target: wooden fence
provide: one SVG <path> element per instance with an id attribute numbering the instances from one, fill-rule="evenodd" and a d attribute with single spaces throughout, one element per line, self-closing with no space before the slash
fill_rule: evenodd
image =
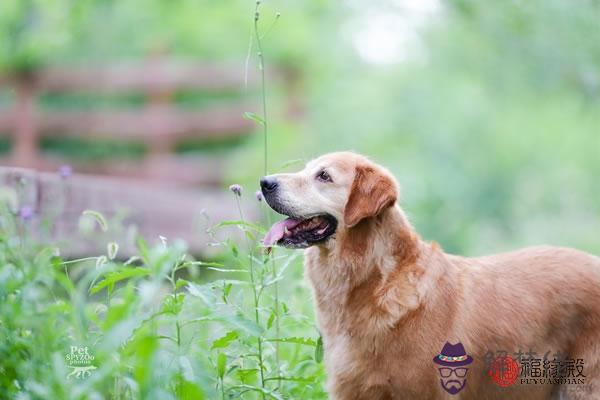
<path id="1" fill-rule="evenodd" d="M 83 67 L 63 66 L 46 68 L 22 76 L 0 76 L 0 87 L 14 87 L 14 99 L 11 107 L 0 109 L 0 135 L 9 136 L 12 142 L 10 153 L 0 160 L 0 183 L 14 189 L 21 178 L 26 183 L 25 197 L 18 201 L 33 208 L 38 222 L 50 217 L 56 219 L 53 230 L 45 233 L 36 228 L 38 236 L 62 242 L 69 254 L 78 255 L 99 250 L 98 244 L 88 240 L 76 229 L 80 214 L 85 209 L 96 209 L 111 218 L 127 209 L 126 223 L 136 225 L 142 234 L 155 238 L 159 235 L 187 240 L 193 252 L 203 251 L 208 240 L 205 231 L 210 222 L 235 218 L 233 199 L 223 190 L 222 183 L 227 157 L 222 155 L 185 156 L 174 151 L 177 145 L 186 140 L 223 140 L 240 138 L 251 133 L 255 127 L 252 122 L 243 118 L 244 111 L 256 110 L 257 105 L 247 102 L 243 93 L 257 84 L 255 74 L 245 77 L 243 67 L 179 61 L 158 56 L 147 61 L 99 67 Z M 69 160 L 45 153 L 39 148 L 43 137 L 78 138 L 143 144 L 148 150 L 142 160 L 110 159 L 101 161 Z M 142 106 L 125 109 L 49 109 L 38 106 L 40 96 L 55 93 L 66 94 L 118 95 L 141 94 L 145 99 Z M 235 93 L 228 101 L 200 108 L 181 107 L 174 99 L 178 91 L 193 92 L 222 92 Z M 55 173 L 62 164 L 70 164 L 77 173 L 65 181 Z M 256 204 L 249 205 L 249 215 L 256 215 Z M 134 250 L 124 247 L 122 255 Z"/>
<path id="2" fill-rule="evenodd" d="M 14 86 L 15 95 L 14 106 L 0 111 L 0 135 L 12 137 L 11 153 L 7 159 L 0 159 L 0 164 L 49 171 L 53 171 L 66 161 L 41 153 L 39 140 L 43 135 L 119 141 L 144 144 L 148 149 L 144 162 L 116 160 L 94 163 L 70 161 L 81 172 L 140 178 L 177 183 L 220 183 L 223 164 L 222 157 L 185 157 L 174 153 L 176 144 L 189 139 L 216 140 L 238 138 L 251 133 L 254 128 L 252 122 L 243 118 L 244 111 L 252 110 L 255 105 L 239 100 L 203 108 L 191 109 L 177 106 L 174 101 L 176 91 L 197 92 L 244 92 L 247 82 L 251 89 L 257 80 L 251 74 L 246 83 L 243 67 L 174 61 L 163 57 L 148 61 L 102 67 L 53 67 L 16 77 L 0 76 L 0 86 Z M 113 95 L 142 94 L 147 100 L 141 108 L 106 110 L 51 110 L 39 108 L 37 100 L 41 94 L 109 94 Z"/>

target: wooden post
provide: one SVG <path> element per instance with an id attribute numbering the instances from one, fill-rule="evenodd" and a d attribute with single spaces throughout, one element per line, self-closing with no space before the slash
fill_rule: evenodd
<path id="1" fill-rule="evenodd" d="M 16 101 L 13 113 L 13 144 L 11 157 L 14 165 L 22 167 L 36 168 L 39 161 L 38 134 L 35 119 L 35 89 L 32 81 L 26 78 L 18 80 L 16 90 Z"/>
<path id="2" fill-rule="evenodd" d="M 151 90 L 148 94 L 148 101 L 147 108 L 152 111 L 148 114 L 152 116 L 152 125 L 151 129 L 159 133 L 152 136 L 149 145 L 149 153 L 150 158 L 157 157 L 163 159 L 167 156 L 171 155 L 174 145 L 173 138 L 169 133 L 169 121 L 165 119 L 165 112 L 167 108 L 173 102 L 173 94 L 171 90 L 164 88 L 160 87 Z M 163 82 L 165 72 L 161 67 L 163 63 L 167 50 L 162 48 L 154 51 L 151 57 L 151 61 L 149 67 L 157 82 Z"/>

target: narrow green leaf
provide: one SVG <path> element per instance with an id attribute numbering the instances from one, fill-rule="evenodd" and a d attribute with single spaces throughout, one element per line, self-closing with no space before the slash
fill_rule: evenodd
<path id="1" fill-rule="evenodd" d="M 146 268 L 138 267 L 133 268 L 123 269 L 116 271 L 107 273 L 104 279 L 95 285 L 90 289 L 90 293 L 94 294 L 106 287 L 112 287 L 117 282 L 130 278 L 146 276 L 150 274 L 150 271 Z"/>
<path id="2" fill-rule="evenodd" d="M 286 337 L 288 338 L 284 338 L 270 339 L 266 341 L 273 342 L 292 343 L 310 346 L 313 346 L 318 347 L 319 343 L 317 339 L 317 341 L 311 338 L 295 337 Z M 321 345 L 322 347 L 322 342 Z"/>
<path id="3" fill-rule="evenodd" d="M 214 308 L 217 300 L 215 294 L 210 288 L 205 285 L 197 285 L 188 281 L 187 287 L 188 291 L 191 295 L 199 298 L 209 307 Z"/>
<path id="4" fill-rule="evenodd" d="M 248 333 L 256 336 L 260 336 L 262 332 L 262 328 L 253 321 L 244 317 L 240 312 L 235 314 L 222 316 L 221 319 L 229 323 L 234 327 L 242 329 Z"/>
<path id="5" fill-rule="evenodd" d="M 179 278 L 176 282 L 175 286 L 175 290 L 179 289 L 184 286 L 190 283 L 188 281 L 184 279 Z"/>
<path id="6" fill-rule="evenodd" d="M 217 358 L 217 372 L 220 379 L 223 379 L 225 372 L 226 367 L 227 359 L 226 355 L 223 353 L 219 353 L 218 357 Z"/>
<path id="7" fill-rule="evenodd" d="M 228 347 L 231 343 L 239 337 L 239 333 L 236 331 L 230 331 L 223 336 L 218 339 L 214 341 L 211 347 L 211 350 L 220 348 L 224 348 Z"/>
<path id="8" fill-rule="evenodd" d="M 255 113 L 251 112 L 245 112 L 244 114 L 244 118 L 250 120 L 251 120 L 259 124 L 264 126 L 265 122 L 263 118 Z"/>
<path id="9" fill-rule="evenodd" d="M 233 284 L 231 283 L 226 283 L 223 288 L 223 293 L 224 297 L 228 297 L 231 290 L 233 286 Z"/>
<path id="10" fill-rule="evenodd" d="M 323 342 L 322 337 L 320 334 L 316 344 L 314 356 L 315 360 L 317 363 L 321 363 L 323 359 L 324 353 Z"/>
<path id="11" fill-rule="evenodd" d="M 224 221 L 214 225 L 212 229 L 217 229 L 225 227 L 234 226 L 248 228 L 262 234 L 266 233 L 266 229 L 259 225 L 255 224 L 242 220 L 232 220 L 228 221 Z"/>
<path id="12" fill-rule="evenodd" d="M 267 329 L 270 329 L 272 326 L 276 316 L 276 314 L 273 309 L 272 311 L 271 309 L 271 313 L 267 322 Z"/>

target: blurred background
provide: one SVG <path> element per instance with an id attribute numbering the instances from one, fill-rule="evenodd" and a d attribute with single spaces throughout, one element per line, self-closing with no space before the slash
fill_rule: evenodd
<path id="1" fill-rule="evenodd" d="M 260 29 L 263 35 L 269 124 L 268 172 L 299 169 L 310 158 L 334 150 L 355 150 L 390 168 L 402 186 L 401 204 L 424 239 L 438 241 L 446 251 L 475 255 L 539 243 L 569 245 L 600 254 L 600 3 L 596 0 L 545 0 L 486 2 L 471 0 L 292 1 L 266 0 L 261 4 Z M 89 207 L 118 217 L 118 208 L 148 236 L 183 237 L 193 250 L 203 251 L 205 225 L 236 215 L 225 188 L 232 183 L 242 183 L 248 214 L 259 219 L 259 204 L 252 199 L 263 171 L 263 135 L 261 126 L 243 117 L 245 111 L 261 114 L 260 82 L 253 30 L 255 2 L 248 0 L 211 1 L 207 0 L 2 0 L 0 12 L 0 164 L 50 172 L 32 177 L 34 189 L 22 191 L 35 214 L 41 217 L 60 208 L 65 220 Z M 15 182 L 14 172 L 4 171 L 4 182 Z M 63 185 L 61 197 L 52 193 L 57 184 Z M 65 222 L 61 232 L 72 232 L 72 224 Z"/>

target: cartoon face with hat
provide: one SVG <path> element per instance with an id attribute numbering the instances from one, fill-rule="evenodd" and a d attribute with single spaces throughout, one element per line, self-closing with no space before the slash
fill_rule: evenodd
<path id="1" fill-rule="evenodd" d="M 453 345 L 446 341 L 440 354 L 433 358 L 434 363 L 439 365 L 440 382 L 444 390 L 453 395 L 461 391 L 466 386 L 467 365 L 471 364 L 473 360 L 471 356 L 467 355 L 464 346 L 460 342 Z"/>

